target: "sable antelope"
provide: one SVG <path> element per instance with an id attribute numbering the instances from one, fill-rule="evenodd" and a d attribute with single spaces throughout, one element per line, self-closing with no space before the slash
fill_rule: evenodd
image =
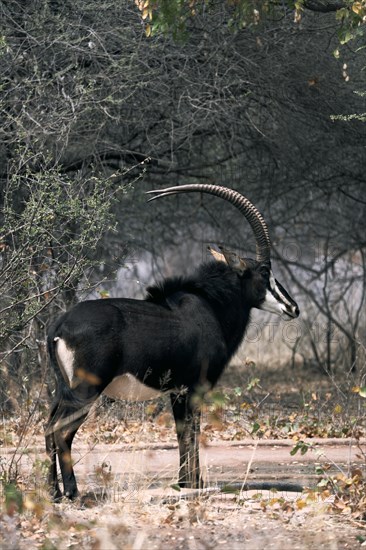
<path id="1" fill-rule="evenodd" d="M 165 392 L 169 392 L 175 421 L 180 455 L 179 486 L 198 488 L 201 484 L 199 465 L 199 449 L 200 411 L 195 394 L 201 395 L 214 386 L 231 358 L 242 342 L 252 308 L 258 308 L 279 314 L 289 319 L 299 316 L 298 305 L 272 275 L 270 256 L 270 241 L 266 224 L 258 210 L 240 193 L 224 187 L 206 184 L 191 184 L 150 192 L 153 196 L 152 200 L 179 193 L 193 192 L 208 193 L 224 199 L 239 209 L 251 226 L 256 242 L 256 260 L 244 258 L 224 249 L 220 252 L 212 251 L 215 260 L 200 266 L 190 277 L 170 278 L 155 286 L 150 287 L 144 300 L 120 298 L 92 300 L 79 303 L 59 318 L 51 327 L 48 334 L 48 350 L 51 364 L 56 373 L 57 389 L 46 431 L 46 447 L 50 460 L 49 482 L 55 500 L 62 496 L 57 477 L 57 456 L 62 476 L 64 494 L 72 500 L 78 493 L 76 481 L 71 461 L 71 445 L 76 432 L 85 419 L 92 404 L 100 394 L 133 401 L 151 399 Z"/>

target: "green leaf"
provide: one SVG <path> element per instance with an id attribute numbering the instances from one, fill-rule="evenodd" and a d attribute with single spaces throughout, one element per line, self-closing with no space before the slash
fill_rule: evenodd
<path id="1" fill-rule="evenodd" d="M 344 31 L 341 31 L 340 34 L 340 43 L 343 45 L 347 43 L 354 38 L 354 33 L 348 30 Z"/>
<path id="2" fill-rule="evenodd" d="M 299 450 L 303 456 L 308 450 L 309 449 L 309 445 L 303 441 L 298 441 L 294 447 L 290 452 L 290 456 L 294 456 Z"/>
<path id="3" fill-rule="evenodd" d="M 255 432 L 259 431 L 260 427 L 260 424 L 257 422 L 256 421 L 253 425 L 251 433 L 257 433 Z"/>
<path id="4" fill-rule="evenodd" d="M 9 515 L 13 515 L 14 511 L 22 512 L 23 508 L 23 494 L 15 483 L 11 482 L 4 485 L 4 491 L 6 510 Z"/>
<path id="5" fill-rule="evenodd" d="M 259 385 L 260 381 L 260 379 L 258 378 L 254 378 L 248 383 L 247 388 L 248 392 L 249 391 L 255 387 Z"/>
<path id="6" fill-rule="evenodd" d="M 218 406 L 224 406 L 226 403 L 225 395 L 220 391 L 214 391 L 210 396 L 210 402 L 215 405 Z"/>
<path id="7" fill-rule="evenodd" d="M 336 18 L 337 20 L 341 20 L 345 19 L 349 17 L 349 13 L 347 8 L 342 8 L 338 10 L 337 10 L 336 14 Z"/>
<path id="8" fill-rule="evenodd" d="M 296 444 L 290 452 L 290 455 L 293 456 L 296 454 L 297 454 L 297 453 L 299 449 L 299 445 L 297 443 L 297 446 Z"/>
<path id="9" fill-rule="evenodd" d="M 239 494 L 240 492 L 240 490 L 228 484 L 229 485 L 223 485 L 225 486 L 221 487 L 220 492 L 228 494 Z"/>
<path id="10" fill-rule="evenodd" d="M 308 449 L 309 448 L 307 444 L 304 443 L 301 447 L 301 455 L 305 455 L 307 453 Z"/>

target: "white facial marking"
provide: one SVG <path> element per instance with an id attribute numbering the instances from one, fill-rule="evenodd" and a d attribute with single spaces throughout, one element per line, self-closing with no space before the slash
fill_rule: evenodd
<path id="1" fill-rule="evenodd" d="M 162 392 L 146 385 L 141 382 L 130 373 L 128 373 L 115 377 L 109 385 L 105 389 L 102 393 L 109 397 L 132 401 L 141 401 L 154 399 L 162 395 Z"/>
<path id="2" fill-rule="evenodd" d="M 266 311 L 280 315 L 284 312 L 285 308 L 278 301 L 268 289 L 266 293 L 264 302 L 261 304 L 260 309 Z"/>
<path id="3" fill-rule="evenodd" d="M 276 284 L 276 282 L 272 272 L 271 271 L 269 280 L 271 290 L 267 290 L 264 302 L 261 304 L 260 309 L 274 313 L 278 315 L 281 315 L 284 320 L 290 320 L 291 318 L 287 311 L 287 305 L 292 306 L 286 298 L 282 293 Z M 273 292 L 272 294 L 271 289 Z M 278 296 L 278 298 L 275 297 Z"/>
<path id="4" fill-rule="evenodd" d="M 56 343 L 55 349 L 57 361 L 63 376 L 66 382 L 69 386 L 72 389 L 76 388 L 81 381 L 81 380 L 76 377 L 74 373 L 74 351 L 68 347 L 66 343 L 62 338 L 56 337 L 54 340 Z"/>

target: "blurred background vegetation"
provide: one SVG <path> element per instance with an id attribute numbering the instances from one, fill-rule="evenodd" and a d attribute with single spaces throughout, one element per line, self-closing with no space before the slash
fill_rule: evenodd
<path id="1" fill-rule="evenodd" d="M 187 272 L 206 256 L 206 243 L 223 243 L 244 255 L 254 254 L 253 237 L 239 215 L 228 206 L 208 197 L 178 197 L 147 206 L 144 190 L 183 183 L 206 182 L 233 187 L 247 196 L 263 213 L 273 238 L 273 268 L 300 304 L 301 318 L 284 329 L 276 320 L 256 315 L 246 343 L 258 359 L 328 372 L 357 373 L 360 386 L 365 385 L 365 214 L 366 77 L 364 55 L 365 2 L 307 1 L 263 3 L 246 0 L 220 1 L 73 0 L 0 1 L 0 137 L 0 409 L 12 411 L 36 388 L 49 388 L 44 340 L 49 321 L 79 299 L 109 295 L 142 296 L 145 286 L 161 276 Z"/>

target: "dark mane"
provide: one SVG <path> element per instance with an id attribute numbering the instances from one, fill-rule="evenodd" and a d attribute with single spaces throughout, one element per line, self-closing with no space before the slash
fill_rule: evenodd
<path id="1" fill-rule="evenodd" d="M 233 298 L 237 292 L 238 284 L 238 277 L 225 263 L 216 261 L 201 265 L 193 275 L 185 278 L 179 277 L 169 278 L 153 286 L 147 287 L 147 296 L 144 300 L 158 304 L 162 304 L 166 303 L 177 294 L 181 292 L 199 295 L 217 304 L 224 304 L 232 294 Z"/>

